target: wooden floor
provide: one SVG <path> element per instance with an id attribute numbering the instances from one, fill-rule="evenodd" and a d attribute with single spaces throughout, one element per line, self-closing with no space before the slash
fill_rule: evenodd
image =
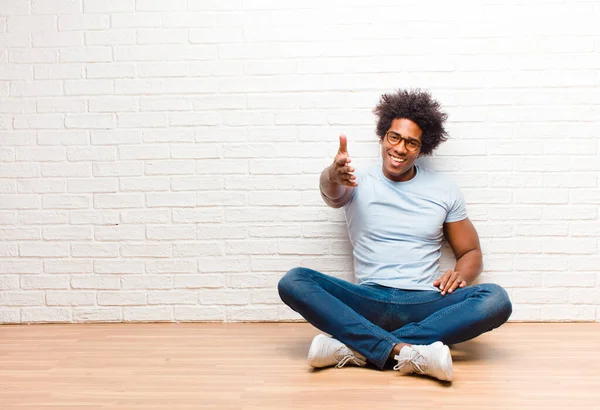
<path id="1" fill-rule="evenodd" d="M 0 326 L 0 409 L 93 409 L 97 408 L 148 409 L 367 409 L 592 409 L 600 409 L 600 324 L 508 324 L 475 340 L 452 347 L 455 382 L 445 383 L 419 376 L 402 376 L 393 370 L 383 371 L 348 366 L 342 369 L 311 370 L 304 362 L 312 337 L 319 332 L 309 325 L 296 323 L 210 324 L 188 324 L 101 324 Z"/>

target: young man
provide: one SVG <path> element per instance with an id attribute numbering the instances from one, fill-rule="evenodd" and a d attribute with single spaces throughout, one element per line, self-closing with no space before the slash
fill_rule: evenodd
<path id="1" fill-rule="evenodd" d="M 382 165 L 355 172 L 348 154 L 346 136 L 340 135 L 339 150 L 331 166 L 324 169 L 320 178 L 320 188 L 323 199 L 331 207 L 344 209 L 353 250 L 355 274 L 358 283 L 354 284 L 307 268 L 293 268 L 280 280 L 278 288 L 281 299 L 314 326 L 334 337 L 319 335 L 313 339 L 307 361 L 311 367 L 342 366 L 348 363 L 361 366 L 371 363 L 380 369 L 395 363 L 394 369 L 406 374 L 413 373 L 428 375 L 444 381 L 452 381 L 452 359 L 447 345 L 466 341 L 506 323 L 512 312 L 512 305 L 505 290 L 496 284 L 471 284 L 482 271 L 482 255 L 477 232 L 467 216 L 464 199 L 457 186 L 447 177 L 416 165 L 415 160 L 420 156 L 428 155 L 448 137 L 443 125 L 448 115 L 440 111 L 440 105 L 427 92 L 399 90 L 395 94 L 384 94 L 373 112 L 378 116 L 377 133 L 381 145 Z M 455 269 L 440 273 L 439 269 L 442 241 L 445 236 L 456 258 Z"/>

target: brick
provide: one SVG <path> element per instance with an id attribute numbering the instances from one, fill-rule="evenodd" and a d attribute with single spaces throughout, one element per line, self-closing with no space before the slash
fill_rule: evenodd
<path id="1" fill-rule="evenodd" d="M 0 276 L 0 291 L 12 290 L 16 290 L 19 289 L 19 276 L 15 275 L 4 275 Z M 25 278 L 28 276 L 22 276 Z"/>
<path id="2" fill-rule="evenodd" d="M 278 320 L 279 314 L 279 308 L 270 305 L 264 306 L 255 305 L 257 306 L 233 307 L 235 306 L 227 307 L 226 312 L 227 320 L 230 321 L 250 322 L 261 321 L 274 321 Z"/>
<path id="3" fill-rule="evenodd" d="M 11 64 L 0 67 L 0 76 L 4 81 L 13 80 L 33 80 L 34 74 L 33 67 L 19 64 Z M 5 106 L 6 102 L 3 105 L 2 112 L 9 112 Z M 12 102 L 13 105 L 17 104 L 17 102 Z"/>
<path id="4" fill-rule="evenodd" d="M 171 277 L 163 274 L 154 275 L 148 274 L 141 275 L 128 275 L 122 278 L 122 289 L 169 289 L 173 287 L 172 284 L 173 281 Z"/>
<path id="5" fill-rule="evenodd" d="M 119 215 L 118 211 L 105 210 L 99 211 L 89 211 L 86 210 L 82 211 L 69 211 L 70 219 L 70 223 L 74 225 L 86 225 L 90 224 L 95 225 L 116 225 L 119 221 Z"/>
<path id="6" fill-rule="evenodd" d="M 21 323 L 62 323 L 71 322 L 71 310 L 68 308 L 60 307 L 54 308 L 45 306 L 40 308 L 36 307 L 21 308 Z"/>
<path id="7" fill-rule="evenodd" d="M 183 44 L 188 43 L 188 32 L 184 29 L 178 29 L 163 28 L 159 29 L 141 29 L 137 31 L 137 40 L 138 44 Z"/>
<path id="8" fill-rule="evenodd" d="M 58 29 L 61 31 L 74 31 L 97 30 L 106 29 L 110 27 L 110 17 L 106 15 L 72 14 L 74 15 L 60 15 L 58 18 Z"/>
<path id="9" fill-rule="evenodd" d="M 72 180 L 67 182 L 68 191 L 72 193 L 105 193 L 110 192 L 115 193 L 118 189 L 118 183 L 117 179 L 109 178 L 98 178 L 96 179 L 82 179 Z"/>
<path id="10" fill-rule="evenodd" d="M 59 61 L 67 63 L 86 62 L 92 63 L 99 62 L 108 62 L 112 60 L 112 51 L 110 47 L 93 47 L 88 46 L 84 47 L 77 47 L 61 48 L 59 51 Z M 35 61 L 38 62 L 55 62 L 53 61 Z M 45 60 L 49 60 L 50 58 L 46 56 Z"/>
<path id="11" fill-rule="evenodd" d="M 143 226 L 135 225 L 120 225 L 116 226 L 99 226 L 94 228 L 94 238 L 99 241 L 113 241 L 136 240 L 144 240 L 146 236 L 145 229 Z M 134 273 L 140 273 L 139 271 Z"/>
<path id="12" fill-rule="evenodd" d="M 82 289 L 105 290 L 119 289 L 120 285 L 119 277 L 115 276 L 103 275 L 79 275 L 71 277 L 71 287 L 74 289 Z"/>
<path id="13" fill-rule="evenodd" d="M 86 45 L 93 46 L 107 46 L 126 45 L 135 44 L 136 40 L 136 34 L 134 30 L 130 29 L 107 29 L 109 30 L 95 31 L 87 31 L 85 34 L 85 39 Z"/>
<path id="14" fill-rule="evenodd" d="M 246 256 L 233 256 L 226 259 L 215 257 L 198 257 L 198 271 L 202 273 L 231 273 L 246 272 L 250 270 L 250 259 Z"/>
<path id="15" fill-rule="evenodd" d="M 135 0 L 108 0 L 110 1 L 102 0 L 83 0 L 83 7 L 84 13 L 101 13 L 110 14 L 115 13 L 130 12 L 135 11 Z"/>
<path id="16" fill-rule="evenodd" d="M 223 181 L 221 178 L 197 176 L 183 177 L 179 177 L 175 176 L 171 178 L 171 189 L 174 191 L 187 191 L 208 190 L 223 189 Z"/>
<path id="17" fill-rule="evenodd" d="M 0 305 L 7 307 L 10 306 L 27 306 L 44 305 L 44 292 L 40 291 L 0 291 Z"/>
<path id="18" fill-rule="evenodd" d="M 166 258 L 171 257 L 172 250 L 170 245 L 166 244 L 153 244 L 149 243 L 139 244 L 135 244 L 121 244 L 121 255 L 125 257 L 137 257 L 160 258 Z"/>
<path id="19" fill-rule="evenodd" d="M 105 306 L 124 306 L 147 305 L 147 299 L 146 292 L 142 291 L 129 291 L 107 292 L 97 292 L 97 297 L 98 305 Z"/>
<path id="20" fill-rule="evenodd" d="M 194 305 L 198 303 L 198 293 L 194 291 L 176 290 L 162 291 L 164 290 L 153 290 L 148 292 L 148 304 L 151 305 L 161 304 L 164 305 Z"/>
<path id="21" fill-rule="evenodd" d="M 224 308 L 220 307 L 204 307 L 206 306 L 199 307 L 195 306 L 191 307 L 179 306 L 174 306 L 174 319 L 177 321 L 190 321 L 194 322 L 203 321 L 210 321 L 221 322 L 225 321 L 225 315 Z"/>
<path id="22" fill-rule="evenodd" d="M 167 125 L 167 118 L 165 114 L 157 114 L 135 113 L 118 113 L 118 121 L 119 127 L 123 128 L 154 127 L 162 127 Z"/>
<path id="23" fill-rule="evenodd" d="M 140 97 L 140 111 L 191 111 L 193 108 L 193 102 L 191 99 L 184 97 L 145 97 Z M 180 73 L 175 73 L 176 75 Z"/>
<path id="24" fill-rule="evenodd" d="M 70 286 L 70 280 L 68 275 L 39 275 L 41 276 L 33 275 L 26 275 L 20 277 L 20 285 L 22 289 L 34 290 L 39 289 L 68 289 Z"/>
<path id="25" fill-rule="evenodd" d="M 151 307 L 127 307 L 123 308 L 123 317 L 125 322 L 146 322 L 169 321 L 173 320 L 173 306 L 153 306 Z"/>
<path id="26" fill-rule="evenodd" d="M 95 63 L 93 64 L 86 64 L 86 70 L 87 78 L 101 78 L 107 79 L 114 78 L 135 77 L 135 64 L 113 63 Z"/>
<path id="27" fill-rule="evenodd" d="M 61 259 L 57 260 L 44 260 L 44 272 L 47 274 L 55 274 L 66 273 L 71 274 L 88 273 L 92 273 L 92 262 L 84 260 L 68 260 Z"/>
<path id="28" fill-rule="evenodd" d="M 42 239 L 49 241 L 77 240 L 92 240 L 92 229 L 89 227 L 67 227 L 59 226 L 57 227 L 44 227 L 42 231 Z"/>
<path id="29" fill-rule="evenodd" d="M 140 210 L 135 210 L 121 211 L 120 214 L 121 221 L 124 223 L 137 224 L 160 223 L 170 223 L 170 210 L 154 209 L 142 209 Z"/>
<path id="30" fill-rule="evenodd" d="M 94 207 L 100 209 L 111 209 L 134 208 L 142 208 L 144 205 L 144 199 L 142 194 L 119 193 L 115 194 L 94 194 Z"/>
<path id="31" fill-rule="evenodd" d="M 91 136 L 91 140 L 93 145 L 107 145 L 130 144 L 137 144 L 141 143 L 141 134 L 139 130 L 130 130 L 114 129 L 112 130 L 92 131 Z"/>
<path id="32" fill-rule="evenodd" d="M 173 249 L 173 253 L 175 257 L 187 257 L 208 256 L 214 256 L 225 255 L 223 245 L 218 243 L 210 242 L 195 242 L 187 241 L 184 243 L 178 243 L 174 244 Z"/>
<path id="33" fill-rule="evenodd" d="M 150 161 L 146 162 L 145 167 L 145 175 L 171 175 L 192 174 L 194 171 L 194 165 L 193 161 L 189 161 L 177 160 L 170 161 L 164 160 L 166 161 Z"/>
<path id="34" fill-rule="evenodd" d="M 176 145 L 171 146 L 171 157 L 174 159 L 193 159 L 216 158 L 220 158 L 219 147 L 215 145 L 211 144 L 195 144 L 190 146 Z"/>
<path id="35" fill-rule="evenodd" d="M 115 243 L 73 243 L 71 247 L 71 253 L 73 257 L 96 258 L 114 258 L 119 256 L 119 245 Z"/>
<path id="36" fill-rule="evenodd" d="M 120 178 L 120 191 L 126 192 L 129 191 L 145 192 L 168 191 L 170 182 L 168 177 L 131 177 L 129 178 Z"/>
<path id="37" fill-rule="evenodd" d="M 124 161 L 120 162 L 101 162 L 92 164 L 94 177 L 111 177 L 134 176 L 141 176 L 143 173 L 143 164 L 139 162 Z"/>
<path id="38" fill-rule="evenodd" d="M 6 308 L 2 307 L 4 308 L 0 308 L 0 323 L 3 324 L 9 324 L 14 323 L 12 324 L 20 323 L 21 319 L 20 310 L 17 308 Z"/>
<path id="39" fill-rule="evenodd" d="M 25 180 L 18 180 L 18 193 L 60 193 L 66 191 L 66 185 L 64 180 L 42 179 L 29 179 Z"/>
<path id="40" fill-rule="evenodd" d="M 74 130 L 61 130 L 57 131 L 37 131 L 37 141 L 39 145 L 66 145 L 70 146 L 75 145 L 84 145 L 89 143 L 89 138 L 86 131 Z M 69 158 L 67 159 L 71 160 L 73 159 Z"/>
<path id="41" fill-rule="evenodd" d="M 196 228 L 193 226 L 184 226 L 171 225 L 167 226 L 147 226 L 147 239 L 152 240 L 175 240 L 196 239 Z"/>
<path id="42" fill-rule="evenodd" d="M 151 208 L 158 207 L 194 207 L 196 204 L 196 197 L 194 193 L 147 193 L 146 196 L 146 205 Z"/>
<path id="43" fill-rule="evenodd" d="M 223 211 L 219 209 L 193 209 L 177 208 L 172 210 L 174 223 L 219 223 L 223 221 Z M 209 236 L 215 231 L 211 229 L 206 235 Z M 244 228 L 236 228 L 237 231 L 242 232 Z M 194 204 L 195 202 L 195 196 L 194 198 Z M 203 226 L 209 229 L 209 227 Z"/>
<path id="44" fill-rule="evenodd" d="M 34 116 L 32 115 L 18 115 L 14 116 L 14 129 L 58 129 L 63 128 L 65 123 L 65 119 L 63 115 L 55 114 L 39 114 Z"/>
<path id="45" fill-rule="evenodd" d="M 9 257 L 18 257 L 18 246 L 15 242 L 11 244 L 0 244 L 0 257 L 6 258 Z"/>
<path id="46" fill-rule="evenodd" d="M 136 160 L 159 159 L 169 159 L 169 148 L 161 145 L 151 145 L 145 144 L 141 145 L 121 146 L 119 148 L 119 159 L 124 160 Z"/>
<path id="47" fill-rule="evenodd" d="M 27 273 L 35 274 L 42 273 L 42 261 L 35 259 L 18 259 L 14 260 L 8 259 L 3 259 L 0 265 L 0 274 L 29 274 Z"/>
<path id="48" fill-rule="evenodd" d="M 121 13 L 110 15 L 112 27 L 119 28 L 134 28 L 157 27 L 161 27 L 161 13 L 143 12 L 138 12 L 132 13 Z"/>
<path id="49" fill-rule="evenodd" d="M 137 111 L 137 100 L 132 97 L 100 97 L 96 98 L 90 98 L 88 103 L 90 112 L 116 112 Z"/>
<path id="50" fill-rule="evenodd" d="M 140 261 L 119 259 L 120 260 L 98 260 L 93 262 L 94 268 L 94 273 L 101 274 L 140 274 L 144 273 L 145 267 L 144 261 Z M 98 228 L 97 226 L 96 231 L 97 233 Z"/>
<path id="51" fill-rule="evenodd" d="M 247 202 L 247 194 L 243 193 L 232 196 L 232 194 L 228 192 L 220 191 L 215 192 L 207 191 L 198 192 L 196 203 L 199 206 L 244 206 Z"/>
<path id="52" fill-rule="evenodd" d="M 93 129 L 98 129 L 113 128 L 115 124 L 115 118 L 113 114 L 75 114 L 69 115 L 68 113 L 65 119 L 65 124 L 66 128 Z"/>
<path id="53" fill-rule="evenodd" d="M 18 49 L 14 48 L 9 50 L 8 58 L 10 63 L 53 63 L 59 61 L 59 54 L 57 50 L 53 49 L 30 49 L 22 48 Z"/>
<path id="54" fill-rule="evenodd" d="M 73 314 L 73 321 L 78 322 L 122 322 L 122 314 L 120 308 L 105 308 L 91 307 L 85 308 L 73 308 L 72 312 Z"/>
<path id="55" fill-rule="evenodd" d="M 9 195 L 4 195 L 0 194 L 0 209 L 35 209 L 41 207 L 41 200 L 40 195 L 31 194 Z"/>
<path id="56" fill-rule="evenodd" d="M 184 259 L 170 259 L 168 260 L 159 260 L 147 262 L 146 267 L 147 272 L 154 273 L 175 273 L 179 274 L 184 273 L 189 273 L 196 272 L 197 270 L 196 262 L 194 260 Z"/>
<path id="57" fill-rule="evenodd" d="M 37 34 L 37 33 L 32 34 L 32 43 L 33 47 L 72 47 L 83 46 L 83 37 L 82 33 L 76 32 L 46 32 Z"/>
<path id="58" fill-rule="evenodd" d="M 250 303 L 250 293 L 244 290 L 230 289 L 211 289 L 207 290 L 200 290 L 198 293 L 200 303 L 204 305 L 246 305 Z"/>
<path id="59" fill-rule="evenodd" d="M 46 209 L 85 209 L 90 208 L 91 200 L 90 196 L 84 195 L 77 195 L 55 194 L 44 194 L 42 198 L 42 207 Z"/>
<path id="60" fill-rule="evenodd" d="M 58 291 L 50 290 L 46 292 L 46 304 L 49 306 L 78 306 L 95 305 L 95 292 L 75 291 L 72 290 L 68 291 Z"/>
<path id="61" fill-rule="evenodd" d="M 83 113 L 87 111 L 87 106 L 85 98 L 81 97 L 57 97 L 53 98 L 39 98 L 37 101 L 37 110 L 41 113 Z M 38 132 L 38 138 L 41 140 L 39 136 L 42 132 L 46 134 L 53 133 L 57 134 L 61 133 L 65 134 L 74 133 L 73 131 L 62 130 L 58 131 L 42 131 Z M 60 124 L 64 123 L 62 116 L 60 119 Z M 57 145 L 60 145 L 60 139 L 57 139 Z M 85 135 L 85 130 L 81 134 Z M 56 128 L 62 128 L 62 124 L 61 127 L 53 127 Z M 87 137 L 84 138 L 87 142 Z M 43 145 L 43 142 L 39 143 Z"/>
<path id="62" fill-rule="evenodd" d="M 174 281 L 173 286 L 175 288 L 197 289 L 214 288 L 221 288 L 225 286 L 225 276 L 218 274 L 205 274 L 183 275 L 175 275 L 173 281 Z"/>
<path id="63" fill-rule="evenodd" d="M 81 14 L 83 10 L 82 9 L 82 4 L 81 0 L 32 0 L 31 10 L 32 14 Z"/>
<path id="64" fill-rule="evenodd" d="M 195 138 L 193 129 L 188 128 L 171 128 L 167 129 L 147 129 L 143 130 L 143 141 L 155 143 L 156 142 L 193 142 Z"/>

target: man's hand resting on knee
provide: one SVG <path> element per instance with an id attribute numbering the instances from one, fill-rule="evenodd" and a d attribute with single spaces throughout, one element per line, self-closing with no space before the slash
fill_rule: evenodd
<path id="1" fill-rule="evenodd" d="M 455 289 L 464 287 L 468 284 L 461 276 L 459 272 L 452 270 L 447 270 L 441 277 L 434 281 L 433 286 L 440 289 L 443 296 L 447 293 L 452 293 Z"/>

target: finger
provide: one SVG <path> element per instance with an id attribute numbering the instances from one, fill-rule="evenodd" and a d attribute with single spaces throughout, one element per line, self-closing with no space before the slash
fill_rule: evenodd
<path id="1" fill-rule="evenodd" d="M 344 173 L 345 174 L 351 174 L 356 171 L 355 170 L 353 167 L 347 166 L 343 166 L 345 167 L 340 168 L 340 172 Z"/>
<path id="2" fill-rule="evenodd" d="M 439 289 L 443 291 L 448 280 L 450 275 L 451 271 L 446 271 L 442 276 L 440 279 Z"/>
<path id="3" fill-rule="evenodd" d="M 460 280 L 456 280 L 449 289 L 448 292 L 448 293 L 452 293 L 454 290 L 460 286 L 461 282 Z"/>
<path id="4" fill-rule="evenodd" d="M 440 277 L 434 281 L 433 284 L 434 287 L 438 287 L 441 283 L 441 281 L 442 277 Z"/>
<path id="5" fill-rule="evenodd" d="M 348 159 L 347 155 L 343 154 L 338 154 L 335 159 L 335 164 L 340 167 L 346 166 L 347 162 L 348 164 Z"/>
<path id="6" fill-rule="evenodd" d="M 342 133 L 339 137 L 339 141 L 340 143 L 339 148 L 339 152 L 343 153 L 347 153 L 347 137 L 343 134 Z"/>
<path id="7" fill-rule="evenodd" d="M 463 280 L 462 280 L 459 286 L 461 288 L 465 287 L 467 284 L 467 282 Z"/>
<path id="8" fill-rule="evenodd" d="M 447 293 L 448 291 L 453 285 L 456 281 L 459 273 L 453 272 L 450 277 L 446 284 L 442 293 L 443 294 Z"/>

